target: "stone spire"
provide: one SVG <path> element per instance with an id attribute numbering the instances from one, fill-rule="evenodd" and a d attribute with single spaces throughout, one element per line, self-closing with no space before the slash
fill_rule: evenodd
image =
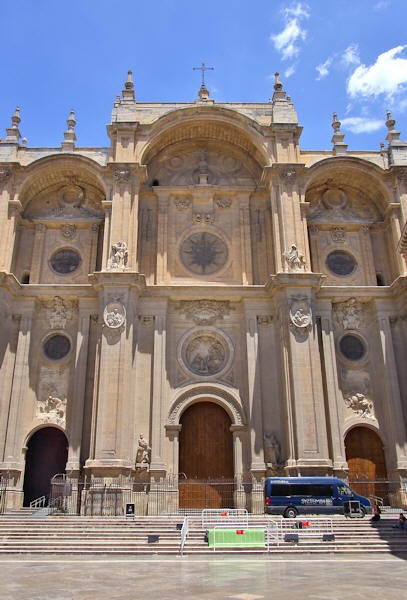
<path id="1" fill-rule="evenodd" d="M 335 156 L 347 154 L 346 153 L 348 145 L 344 143 L 344 139 L 345 135 L 340 131 L 341 123 L 337 117 L 337 113 L 333 113 L 333 118 L 332 127 L 334 130 L 334 134 L 331 140 L 333 144 L 333 152 Z"/>
<path id="2" fill-rule="evenodd" d="M 273 103 L 280 100 L 285 100 L 286 98 L 286 93 L 283 89 L 283 85 L 280 79 L 279 73 L 277 71 L 275 74 L 274 92 L 273 94 L 272 101 Z"/>
<path id="3" fill-rule="evenodd" d="M 64 151 L 73 151 L 75 147 L 76 135 L 74 130 L 76 123 L 75 117 L 74 110 L 72 109 L 67 120 L 68 129 L 64 133 L 64 140 L 61 145 Z"/>
<path id="4" fill-rule="evenodd" d="M 12 117 L 11 116 L 12 126 L 6 129 L 7 135 L 4 141 L 7 143 L 13 143 L 18 145 L 21 135 L 19 129 L 19 124 L 21 120 L 20 115 L 20 108 L 16 107 L 15 111 Z"/>
<path id="5" fill-rule="evenodd" d="M 125 103 L 135 103 L 135 96 L 134 85 L 132 77 L 132 71 L 129 70 L 127 76 L 126 83 L 125 81 L 125 86 L 122 92 L 122 102 Z"/>
<path id="6" fill-rule="evenodd" d="M 395 125 L 396 121 L 392 117 L 391 111 L 387 111 L 387 118 L 386 123 L 385 123 L 388 129 L 388 133 L 386 137 L 387 142 L 388 140 L 388 145 L 390 146 L 395 142 L 399 142 L 400 136 L 400 131 L 395 130 Z"/>

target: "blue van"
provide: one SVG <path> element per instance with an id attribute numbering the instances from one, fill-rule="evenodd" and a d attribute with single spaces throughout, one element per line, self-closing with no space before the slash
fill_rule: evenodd
<path id="1" fill-rule="evenodd" d="M 299 514 L 344 514 L 344 502 L 358 501 L 360 505 L 361 517 L 372 513 L 372 507 L 369 499 L 357 494 L 342 480 L 332 477 L 268 477 L 265 482 L 265 512 L 269 514 L 281 514 L 287 518 L 294 518 Z"/>

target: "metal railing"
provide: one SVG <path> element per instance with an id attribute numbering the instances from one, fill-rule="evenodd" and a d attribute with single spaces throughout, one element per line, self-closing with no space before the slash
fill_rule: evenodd
<path id="1" fill-rule="evenodd" d="M 46 496 L 44 495 L 40 497 L 31 501 L 29 505 L 30 508 L 42 508 L 48 505 L 48 500 Z"/>
<path id="2" fill-rule="evenodd" d="M 318 538 L 322 541 L 332 541 L 335 539 L 333 527 L 333 522 L 331 518 L 306 517 L 308 518 L 281 519 L 279 523 L 280 537 L 281 541 L 288 542 L 297 542 L 303 538 Z"/>

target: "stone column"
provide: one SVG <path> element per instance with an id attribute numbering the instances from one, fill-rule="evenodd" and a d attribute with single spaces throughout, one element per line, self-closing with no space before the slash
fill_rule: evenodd
<path id="1" fill-rule="evenodd" d="M 15 368 L 16 355 L 18 336 L 18 327 L 20 324 L 20 317 L 14 319 L 6 310 L 2 310 L 0 314 L 1 324 L 0 351 L 2 356 L 4 357 L 0 365 L 0 469 L 3 469 L 3 465 L 5 458 L 5 445 L 7 437 L 7 430 L 13 382 L 13 375 Z"/>
<path id="2" fill-rule="evenodd" d="M 94 274 L 91 280 L 99 296 L 99 320 L 101 324 L 98 361 L 94 397 L 94 416 L 90 458 L 86 462 L 86 468 L 98 475 L 114 476 L 133 470 L 135 461 L 134 452 L 134 402 L 131 385 L 134 374 L 133 354 L 134 344 L 135 311 L 139 294 L 145 285 L 143 276 L 128 272 L 105 272 Z"/>
<path id="3" fill-rule="evenodd" d="M 325 474 L 332 469 L 332 462 L 329 457 L 323 389 L 317 330 L 312 312 L 313 293 L 321 285 L 321 276 L 307 273 L 297 273 L 295 274 L 280 274 L 272 278 L 273 288 L 267 284 L 267 289 L 274 289 L 279 308 L 283 358 L 283 376 L 285 400 L 287 410 L 289 455 L 287 467 L 294 470 L 295 474 Z"/>
<path id="4" fill-rule="evenodd" d="M 343 397 L 338 385 L 338 377 L 336 359 L 335 342 L 332 321 L 332 305 L 330 300 L 327 300 L 322 307 L 319 303 L 318 311 L 320 315 L 320 327 L 321 343 L 323 354 L 323 365 L 326 387 L 327 404 L 329 428 L 329 436 L 331 443 L 334 474 L 341 478 L 347 470 L 347 466 L 342 424 L 341 416 L 338 408 L 343 402 Z"/>
<path id="5" fill-rule="evenodd" d="M 247 370 L 248 386 L 248 399 L 249 415 L 250 437 L 251 468 L 252 473 L 257 472 L 264 475 L 265 470 L 263 442 L 262 404 L 260 378 L 259 376 L 260 368 L 258 352 L 259 348 L 257 317 L 257 311 L 252 309 L 245 304 L 246 334 Z"/>
<path id="6" fill-rule="evenodd" d="M 276 271 L 282 273 L 285 269 L 283 254 L 290 248 L 292 244 L 296 244 L 300 251 L 304 254 L 306 262 L 309 266 L 309 255 L 306 216 L 302 200 L 303 193 L 302 186 L 302 176 L 304 169 L 304 165 L 287 163 L 287 164 L 276 164 L 265 169 L 264 178 L 270 188 L 270 204 L 271 208 Z"/>
<path id="7" fill-rule="evenodd" d="M 13 385 L 11 393 L 10 405 L 7 428 L 7 435 L 4 456 L 4 467 L 12 471 L 23 471 L 24 467 L 22 450 L 24 441 L 22 436 L 21 425 L 23 421 L 23 408 L 29 379 L 29 360 L 31 333 L 32 312 L 21 315 L 19 326 L 17 347 L 13 377 Z"/>
<path id="8" fill-rule="evenodd" d="M 163 299 L 161 306 L 157 306 L 154 322 L 154 339 L 153 362 L 152 366 L 153 370 L 152 379 L 152 403 L 153 409 L 151 419 L 151 457 L 150 472 L 155 478 L 164 476 L 167 469 L 163 456 L 164 450 L 163 441 L 164 427 L 166 415 L 167 385 L 166 375 L 167 371 L 166 364 L 166 322 L 167 300 Z"/>
<path id="9" fill-rule="evenodd" d="M 30 283 L 34 283 L 36 284 L 40 282 L 42 259 L 46 233 L 47 229 L 43 223 L 38 223 L 35 227 L 35 233 L 33 249 L 31 262 L 30 279 Z"/>
<path id="10" fill-rule="evenodd" d="M 230 429 L 233 435 L 233 450 L 234 466 L 235 486 L 234 503 L 236 508 L 247 508 L 247 500 L 243 483 L 244 483 L 243 476 L 243 439 L 247 428 L 243 425 L 231 425 Z"/>
<path id="11" fill-rule="evenodd" d="M 399 384 L 392 336 L 389 320 L 389 316 L 386 311 L 378 307 L 378 322 L 381 348 L 385 367 L 382 372 L 383 376 L 384 398 L 386 398 L 386 414 L 389 426 L 388 436 L 389 440 L 392 440 L 395 451 L 395 468 L 400 471 L 407 472 L 407 437 Z"/>
<path id="12" fill-rule="evenodd" d="M 248 196 L 240 196 L 240 224 L 241 246 L 242 281 L 243 285 L 253 284 L 252 250 L 250 223 L 249 198 Z"/>
<path id="13" fill-rule="evenodd" d="M 80 463 L 85 396 L 88 364 L 88 350 L 90 327 L 90 312 L 89 307 L 80 304 L 79 308 L 78 323 L 78 328 L 76 342 L 75 371 L 74 385 L 72 390 L 70 420 L 67 424 L 67 435 L 69 443 L 69 450 L 66 471 L 72 474 L 80 472 L 81 467 Z"/>
<path id="14" fill-rule="evenodd" d="M 157 283 L 162 284 L 166 283 L 168 279 L 168 266 L 167 262 L 168 242 L 168 197 L 166 193 L 164 195 L 159 192 L 158 199 L 158 212 L 157 235 Z"/>
<path id="15" fill-rule="evenodd" d="M 11 201 L 12 187 L 12 170 L 8 167 L 0 167 L 0 224 L 2 235 L 0 239 L 0 270 L 11 271 L 11 260 L 13 255 L 16 226 L 16 220 L 18 212 L 22 210 L 20 203 Z"/>

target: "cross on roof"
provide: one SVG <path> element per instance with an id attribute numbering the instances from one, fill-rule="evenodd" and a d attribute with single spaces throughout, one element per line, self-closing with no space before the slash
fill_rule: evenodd
<path id="1" fill-rule="evenodd" d="M 205 87 L 205 71 L 208 70 L 214 70 L 214 67 L 208 67 L 206 66 L 204 61 L 203 60 L 200 67 L 193 67 L 193 70 L 201 70 L 202 72 L 202 86 Z"/>

